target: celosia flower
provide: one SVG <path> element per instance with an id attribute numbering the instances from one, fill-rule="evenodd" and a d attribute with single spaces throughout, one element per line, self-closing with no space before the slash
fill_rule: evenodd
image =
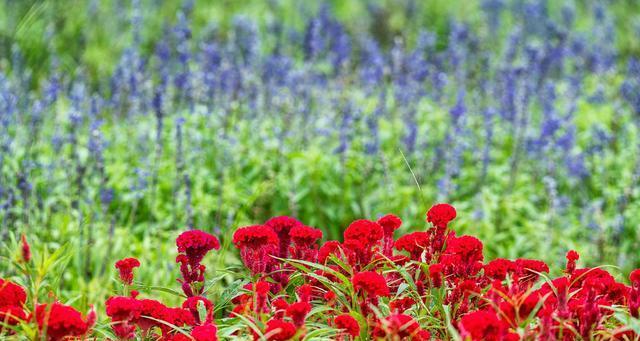
<path id="1" fill-rule="evenodd" d="M 440 261 L 444 265 L 445 271 L 448 275 L 453 274 L 457 276 L 469 277 L 475 275 L 482 267 L 483 253 L 482 255 L 483 244 L 477 238 L 470 236 L 462 236 L 455 238 L 449 238 L 448 243 Z"/>
<path id="2" fill-rule="evenodd" d="M 218 238 L 203 231 L 197 230 L 191 230 L 181 233 L 176 240 L 177 249 L 179 253 L 184 253 L 188 259 L 190 265 L 194 266 L 201 262 L 206 254 L 213 249 L 217 250 L 221 247 Z"/>
<path id="3" fill-rule="evenodd" d="M 141 306 L 140 313 L 140 317 L 137 321 L 137 325 L 144 331 L 147 331 L 155 326 L 161 328 L 165 325 L 156 320 L 164 320 L 167 314 L 166 311 L 168 309 L 165 305 L 160 302 L 156 300 L 148 299 L 139 300 Z"/>
<path id="4" fill-rule="evenodd" d="M 217 334 L 217 328 L 214 324 L 208 323 L 208 324 L 197 326 L 193 328 L 190 335 L 196 341 L 218 341 Z"/>
<path id="5" fill-rule="evenodd" d="M 376 221 L 383 229 L 383 248 L 382 253 L 388 257 L 392 256 L 392 250 L 394 243 L 394 231 L 398 229 L 402 224 L 402 220 L 398 217 L 392 214 L 387 214 Z"/>
<path id="6" fill-rule="evenodd" d="M 135 325 L 138 321 L 141 315 L 143 307 L 142 303 L 135 298 L 120 296 L 114 296 L 106 300 L 106 313 L 114 323 L 112 326 L 113 331 L 118 337 L 126 339 L 134 337 L 135 329 Z"/>
<path id="7" fill-rule="evenodd" d="M 292 339 L 296 333 L 296 327 L 292 323 L 284 321 L 280 319 L 272 319 L 267 322 L 267 327 L 264 333 L 267 340 L 280 341 L 284 341 Z"/>
<path id="8" fill-rule="evenodd" d="M 630 273 L 629 278 L 631 284 L 631 288 L 629 294 L 629 300 L 628 304 L 631 315 L 636 318 L 640 317 L 640 269 L 635 269 Z"/>
<path id="9" fill-rule="evenodd" d="M 355 318 L 348 314 L 343 314 L 334 318 L 333 323 L 334 321 L 335 328 L 340 330 L 354 338 L 360 334 L 360 328 L 359 324 Z"/>
<path id="10" fill-rule="evenodd" d="M 431 207 L 427 213 L 427 222 L 431 223 L 435 226 L 439 228 L 446 228 L 449 222 L 456 218 L 456 211 L 454 207 L 445 203 L 437 204 Z"/>
<path id="11" fill-rule="evenodd" d="M 376 338 L 395 340 L 427 340 L 431 337 L 428 333 L 424 333 L 419 324 L 410 316 L 403 314 L 394 314 L 383 319 L 378 320 L 373 330 L 372 335 Z"/>
<path id="12" fill-rule="evenodd" d="M 381 226 L 377 223 L 369 220 L 360 219 L 355 221 L 350 224 L 344 232 L 344 240 L 356 240 L 360 242 L 365 246 L 370 247 L 376 244 L 383 236 L 383 230 Z"/>
<path id="13" fill-rule="evenodd" d="M 46 329 L 47 339 L 53 341 L 59 341 L 71 339 L 75 337 L 80 337 L 88 333 L 90 326 L 80 313 L 72 307 L 56 302 L 51 304 L 41 304 L 36 307 L 35 315 L 35 319 L 38 325 L 39 330 L 43 331 Z"/>
<path id="14" fill-rule="evenodd" d="M 278 238 L 279 243 L 278 250 L 278 257 L 283 258 L 287 258 L 289 257 L 288 253 L 291 239 L 290 231 L 295 227 L 303 226 L 301 225 L 303 224 L 294 218 L 286 216 L 280 216 L 269 219 L 264 225 L 270 227 L 276 234 Z"/>
<path id="15" fill-rule="evenodd" d="M 21 322 L 27 320 L 27 315 L 22 307 L 14 306 L 0 306 L 0 336 L 3 332 L 11 334 L 14 332 L 12 330 L 3 328 L 3 325 L 15 326 Z"/>
<path id="16" fill-rule="evenodd" d="M 341 246 L 340 242 L 331 240 L 333 241 L 326 241 L 320 248 L 318 252 L 318 262 L 321 264 L 325 264 L 331 254 L 337 257 L 341 257 Z"/>
<path id="17" fill-rule="evenodd" d="M 22 234 L 21 239 L 21 261 L 26 263 L 30 261 L 31 259 L 31 254 L 30 247 L 28 243 L 24 234 Z"/>
<path id="18" fill-rule="evenodd" d="M 443 272 L 443 268 L 442 264 L 437 263 L 429 266 L 429 275 L 431 282 L 432 286 L 435 288 L 439 288 L 442 286 L 443 282 L 442 274 Z"/>
<path id="19" fill-rule="evenodd" d="M 352 279 L 352 283 L 355 290 L 359 292 L 365 292 L 369 297 L 376 298 L 380 296 L 384 297 L 389 296 L 390 292 L 384 276 L 372 271 L 367 271 L 361 272 L 355 274 Z"/>
<path id="20" fill-rule="evenodd" d="M 16 306 L 21 307 L 25 304 L 26 300 L 26 293 L 24 289 L 20 286 L 14 283 L 4 279 L 0 279 L 0 307 L 5 306 Z"/>
<path id="21" fill-rule="evenodd" d="M 572 274 L 575 271 L 576 267 L 576 262 L 579 258 L 579 254 L 575 251 L 571 250 L 566 253 L 567 264 L 565 272 L 568 274 Z"/>
<path id="22" fill-rule="evenodd" d="M 119 271 L 119 275 L 120 279 L 123 283 L 127 285 L 131 285 L 134 277 L 133 273 L 133 269 L 140 266 L 140 262 L 135 258 L 125 258 L 116 262 L 115 265 L 116 269 Z"/>
<path id="23" fill-rule="evenodd" d="M 286 310 L 286 316 L 291 318 L 295 326 L 299 328 L 303 326 L 307 315 L 310 311 L 312 307 L 310 303 L 306 302 L 297 302 L 290 305 Z"/>
<path id="24" fill-rule="evenodd" d="M 309 284 L 304 284 L 295 289 L 297 294 L 298 294 L 299 300 L 299 301 L 306 302 L 310 302 L 313 291 L 313 287 Z"/>
<path id="25" fill-rule="evenodd" d="M 271 256 L 277 252 L 278 244 L 278 237 L 272 228 L 262 225 L 253 225 L 240 228 L 233 234 L 233 243 L 239 249 L 242 260 L 246 267 L 249 268 L 254 275 L 264 273 L 269 270 L 269 266 L 273 264 L 274 260 Z"/>
<path id="26" fill-rule="evenodd" d="M 211 322 L 212 320 L 211 314 L 213 310 L 213 303 L 205 297 L 199 296 L 188 297 L 182 304 L 182 308 L 189 310 L 198 324 L 201 324 L 205 322 Z M 200 321 L 200 315 L 198 309 L 198 305 L 201 301 L 207 313 L 207 321 Z"/>
<path id="27" fill-rule="evenodd" d="M 417 261 L 422 261 L 422 256 L 426 251 L 425 258 L 426 263 L 430 260 L 431 256 L 428 249 L 430 245 L 432 233 L 428 232 L 415 232 L 407 234 L 399 238 L 395 242 L 395 248 L 400 251 L 407 251 L 410 255 L 410 259 Z"/>
<path id="28" fill-rule="evenodd" d="M 414 299 L 410 297 L 405 297 L 401 298 L 395 299 L 389 302 L 389 307 L 392 312 L 399 313 L 403 313 L 410 308 L 416 303 Z"/>
<path id="29" fill-rule="evenodd" d="M 295 226 L 289 231 L 290 237 L 294 245 L 291 250 L 291 256 L 292 258 L 315 262 L 317 259 L 318 247 L 316 243 L 318 240 L 322 238 L 323 234 L 321 230 L 302 225 Z"/>
<path id="30" fill-rule="evenodd" d="M 518 340 L 517 334 L 513 334 L 508 331 L 508 325 L 499 320 L 495 312 L 484 310 L 473 312 L 463 316 L 458 324 L 461 336 L 465 339 L 473 341 L 496 340 Z"/>
<path id="31" fill-rule="evenodd" d="M 506 279 L 507 275 L 515 270 L 515 264 L 510 260 L 505 259 L 501 258 L 497 258 L 485 264 L 483 268 L 485 276 L 492 280 L 499 280 L 501 281 Z"/>

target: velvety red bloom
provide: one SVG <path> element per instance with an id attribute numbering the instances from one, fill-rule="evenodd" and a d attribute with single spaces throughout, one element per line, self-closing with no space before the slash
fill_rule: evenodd
<path id="1" fill-rule="evenodd" d="M 390 295 L 389 289 L 386 282 L 384 276 L 372 271 L 366 271 L 357 273 L 353 276 L 352 281 L 355 290 L 365 292 L 369 297 L 376 298 L 380 296 L 386 297 Z"/>
<path id="2" fill-rule="evenodd" d="M 312 299 L 311 298 L 313 291 L 313 287 L 309 284 L 304 284 L 295 289 L 297 294 L 298 294 L 299 300 L 299 301 L 308 302 Z"/>
<path id="3" fill-rule="evenodd" d="M 299 328 L 299 327 L 303 326 L 307 315 L 310 311 L 312 307 L 310 303 L 306 302 L 297 302 L 290 305 L 286 310 L 286 316 L 291 318 L 295 326 Z"/>
<path id="4" fill-rule="evenodd" d="M 300 225 L 299 226 L 295 226 L 289 231 L 290 237 L 294 244 L 294 245 L 290 253 L 292 258 L 315 262 L 317 259 L 318 247 L 316 243 L 323 235 L 322 231 L 308 226 Z"/>
<path id="5" fill-rule="evenodd" d="M 208 324 L 197 326 L 191 330 L 191 335 L 195 341 L 218 341 L 217 334 L 217 327 L 213 324 Z"/>
<path id="6" fill-rule="evenodd" d="M 640 269 L 635 269 L 630 273 L 629 278 L 630 282 L 632 283 L 632 287 L 638 289 L 640 289 Z"/>
<path id="7" fill-rule="evenodd" d="M 270 265 L 274 264 L 274 260 L 271 256 L 277 254 L 277 250 L 279 243 L 279 238 L 271 227 L 263 225 L 253 225 L 240 228 L 233 234 L 233 243 L 240 251 L 241 257 L 245 266 L 251 270 L 254 275 L 265 272 L 269 270 Z"/>
<path id="8" fill-rule="evenodd" d="M 399 238 L 395 242 L 395 248 L 400 251 L 407 251 L 410 255 L 410 259 L 417 261 L 422 261 L 422 256 L 425 251 L 429 252 L 427 251 L 430 245 L 431 237 L 432 236 L 431 232 L 414 232 L 405 235 Z M 427 254 L 424 261 L 430 261 L 431 256 Z"/>
<path id="9" fill-rule="evenodd" d="M 14 306 L 2 306 L 0 309 L 0 333 L 5 332 L 13 333 L 10 331 L 4 330 L 3 325 L 4 324 L 11 326 L 15 326 L 21 322 L 27 320 L 27 315 L 22 307 Z"/>
<path id="10" fill-rule="evenodd" d="M 515 265 L 513 261 L 501 258 L 498 258 L 491 261 L 484 265 L 484 275 L 492 280 L 498 280 L 502 281 L 506 279 L 507 275 L 515 270 Z"/>
<path id="11" fill-rule="evenodd" d="M 405 298 L 400 298 L 393 300 L 389 302 L 389 307 L 392 312 L 401 313 L 403 313 L 410 308 L 416 303 L 414 299 L 410 297 L 403 297 Z"/>
<path id="12" fill-rule="evenodd" d="M 155 320 L 164 320 L 166 313 L 167 307 L 159 301 L 150 299 L 144 299 L 139 301 L 141 305 L 140 317 L 137 321 L 137 325 L 143 330 L 148 330 L 154 327 L 158 327 L 162 328 L 163 324 Z"/>
<path id="13" fill-rule="evenodd" d="M 383 228 L 378 223 L 367 220 L 362 219 L 354 221 L 350 224 L 344 232 L 344 240 L 357 240 L 365 246 L 371 246 L 378 242 L 383 236 Z"/>
<path id="14" fill-rule="evenodd" d="M 140 266 L 140 262 L 135 258 L 125 258 L 116 262 L 115 265 L 116 268 L 119 272 L 119 276 L 122 282 L 127 285 L 131 285 L 134 277 L 133 273 L 133 269 Z"/>
<path id="15" fill-rule="evenodd" d="M 631 315 L 636 318 L 640 317 L 640 269 L 635 269 L 630 273 L 629 278 L 631 284 L 631 288 L 629 291 L 628 305 L 629 309 Z"/>
<path id="16" fill-rule="evenodd" d="M 320 248 L 318 252 L 318 263 L 325 264 L 330 255 L 333 255 L 340 258 L 342 252 L 341 249 L 341 244 L 337 241 L 326 241 Z"/>
<path id="17" fill-rule="evenodd" d="M 288 322 L 278 319 L 272 319 L 267 322 L 267 327 L 265 333 L 264 333 L 267 340 L 280 341 L 284 341 L 292 339 L 296 333 L 296 327 L 292 323 Z"/>
<path id="18" fill-rule="evenodd" d="M 134 298 L 121 296 L 114 296 L 106 300 L 106 313 L 114 323 L 112 326 L 113 331 L 118 337 L 127 339 L 133 337 L 135 332 L 135 323 L 137 323 L 141 315 L 143 307 L 142 303 L 138 300 Z"/>
<path id="19" fill-rule="evenodd" d="M 274 300 L 271 304 L 274 312 L 273 317 L 277 319 L 283 319 L 287 309 L 289 306 L 288 302 L 284 299 L 283 298 L 279 298 Z"/>
<path id="20" fill-rule="evenodd" d="M 212 312 L 213 308 L 213 303 L 205 297 L 199 296 L 188 297 L 182 304 L 182 308 L 189 310 L 198 324 L 204 323 L 206 321 L 200 321 L 200 315 L 198 309 L 198 305 L 201 301 L 207 313 L 207 318 L 209 319 Z M 206 322 L 211 322 L 210 319 Z"/>
<path id="21" fill-rule="evenodd" d="M 377 322 L 372 333 L 374 337 L 395 340 L 413 340 L 422 339 L 427 335 L 423 333 L 419 336 L 418 335 L 422 330 L 419 324 L 410 316 L 403 314 L 393 314 Z"/>
<path id="22" fill-rule="evenodd" d="M 43 331 L 46 326 L 46 331 L 47 339 L 52 341 L 65 340 L 75 337 L 79 337 L 88 333 L 90 327 L 80 312 L 79 312 L 72 307 L 57 302 L 50 304 L 41 304 L 36 307 L 35 316 L 39 330 Z"/>
<path id="23" fill-rule="evenodd" d="M 431 223 L 435 226 L 441 228 L 446 228 L 449 222 L 456 218 L 456 211 L 454 207 L 445 203 L 437 204 L 431 207 L 427 213 L 427 222 Z"/>
<path id="24" fill-rule="evenodd" d="M 571 250 L 567 252 L 566 256 L 567 262 L 566 273 L 570 274 L 574 272 L 576 268 L 576 262 L 579 258 L 579 254 L 575 251 Z"/>
<path id="25" fill-rule="evenodd" d="M 31 259 L 31 254 L 30 247 L 26 239 L 26 236 L 23 234 L 21 237 L 21 260 L 24 262 L 29 262 Z"/>
<path id="26" fill-rule="evenodd" d="M 277 217 L 274 217 L 266 221 L 264 225 L 270 227 L 276 234 L 278 238 L 278 257 L 283 258 L 287 258 L 290 256 L 288 254 L 291 237 L 290 232 L 294 227 L 298 227 L 303 225 L 302 223 L 294 218 L 286 216 L 281 216 Z"/>
<path id="27" fill-rule="evenodd" d="M 402 224 L 402 220 L 398 217 L 392 214 L 387 214 L 376 221 L 383 229 L 383 249 L 382 253 L 388 257 L 392 256 L 393 240 L 394 231 L 398 229 Z"/>
<path id="28" fill-rule="evenodd" d="M 334 320 L 334 324 L 336 329 L 342 330 L 347 334 L 355 338 L 360 334 L 360 328 L 359 324 L 355 318 L 348 314 L 344 314 L 337 316 Z"/>
<path id="29" fill-rule="evenodd" d="M 549 269 L 548 265 L 542 261 L 529 259 L 518 259 L 514 262 L 515 268 L 515 272 L 518 277 L 520 281 L 527 283 L 532 283 L 536 281 L 539 277 L 538 273 L 548 273 Z"/>
<path id="30" fill-rule="evenodd" d="M 444 269 L 442 265 L 438 263 L 429 266 L 429 274 L 431 282 L 433 287 L 438 288 L 442 287 L 443 281 L 442 274 Z"/>
<path id="31" fill-rule="evenodd" d="M 188 258 L 191 265 L 194 265 L 200 263 L 206 254 L 213 249 L 218 250 L 220 247 L 220 243 L 217 237 L 203 231 L 197 230 L 191 230 L 181 233 L 176 240 L 176 243 L 179 253 L 184 253 Z"/>
<path id="32" fill-rule="evenodd" d="M 477 341 L 508 340 L 512 338 L 508 330 L 508 325 L 499 320 L 495 312 L 484 310 L 473 312 L 463 316 L 458 324 L 461 336 L 466 339 Z"/>
<path id="33" fill-rule="evenodd" d="M 26 293 L 24 289 L 20 286 L 14 283 L 4 279 L 0 279 L 0 306 L 16 306 L 21 307 L 25 304 L 26 300 Z"/>
<path id="34" fill-rule="evenodd" d="M 482 267 L 483 254 L 482 253 L 483 245 L 481 241 L 474 237 L 470 236 L 463 236 L 459 237 L 453 237 L 449 238 L 446 248 L 440 260 L 444 267 L 447 275 L 453 275 L 461 277 L 467 277 L 474 276 Z"/>

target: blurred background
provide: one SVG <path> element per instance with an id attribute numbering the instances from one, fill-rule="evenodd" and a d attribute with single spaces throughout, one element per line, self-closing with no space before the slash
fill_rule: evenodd
<path id="1" fill-rule="evenodd" d="M 485 242 L 485 257 L 536 257 L 560 266 L 568 249 L 579 250 L 584 265 L 610 264 L 627 271 L 640 266 L 639 202 L 640 152 L 640 2 L 632 0 L 605 1 L 491 0 L 462 1 L 442 0 L 315 1 L 71 0 L 18 1 L 0 0 L 0 232 L 8 256 L 23 232 L 35 247 L 65 250 L 58 295 L 81 297 L 82 303 L 101 301 L 112 282 L 114 260 L 131 255 L 142 259 L 139 280 L 162 287 L 175 284 L 174 238 L 189 227 L 219 234 L 224 246 L 212 267 L 230 268 L 239 263 L 229 237 L 238 226 L 260 223 L 274 215 L 290 215 L 324 231 L 325 239 L 340 239 L 344 228 L 356 218 L 376 218 L 391 211 L 405 220 L 401 232 L 425 228 L 424 213 L 435 202 L 450 202 L 459 210 L 453 229 L 476 236 Z M 2 275 L 11 273 L 7 263 L 0 265 Z"/>

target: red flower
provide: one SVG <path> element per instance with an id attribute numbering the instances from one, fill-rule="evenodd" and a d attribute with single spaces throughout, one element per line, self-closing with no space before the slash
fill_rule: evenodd
<path id="1" fill-rule="evenodd" d="M 390 301 L 389 306 L 391 311 L 394 312 L 399 313 L 403 313 L 410 308 L 415 304 L 415 300 L 413 298 L 409 297 L 403 297 L 405 298 L 401 298 Z"/>
<path id="2" fill-rule="evenodd" d="M 476 238 L 471 236 L 462 236 L 460 237 L 453 237 L 449 238 L 445 251 L 441 258 L 441 263 L 445 266 L 446 274 L 454 274 L 457 276 L 469 277 L 475 275 L 482 267 L 481 261 L 483 260 L 483 256 L 482 252 L 483 246 L 482 242 Z"/>
<path id="3" fill-rule="evenodd" d="M 435 226 L 439 228 L 446 228 L 449 222 L 456 218 L 456 211 L 454 207 L 445 203 L 437 204 L 430 208 L 427 214 L 427 222 L 431 223 Z"/>
<path id="4" fill-rule="evenodd" d="M 485 276 L 493 280 L 505 280 L 507 275 L 515 270 L 515 264 L 510 260 L 505 259 L 501 258 L 497 258 L 489 262 L 483 267 Z"/>
<path id="5" fill-rule="evenodd" d="M 133 269 L 140 266 L 140 262 L 135 258 L 125 258 L 116 262 L 115 265 L 119 272 L 119 276 L 122 282 L 127 285 L 131 285 L 134 277 L 133 273 Z"/>
<path id="6" fill-rule="evenodd" d="M 476 341 L 508 340 L 514 337 L 514 335 L 508 332 L 508 325 L 498 319 L 495 312 L 484 310 L 473 312 L 463 316 L 458 324 L 462 338 Z"/>
<path id="7" fill-rule="evenodd" d="M 355 291 L 361 291 L 365 292 L 369 297 L 376 298 L 380 296 L 386 297 L 390 295 L 389 289 L 387 285 L 386 280 L 383 276 L 375 272 L 371 271 L 366 271 L 357 273 L 353 277 L 352 281 Z"/>
<path id="8" fill-rule="evenodd" d="M 392 256 L 393 241 L 393 237 L 394 231 L 398 229 L 402 225 L 402 220 L 398 217 L 392 214 L 387 214 L 376 221 L 383 229 L 383 254 L 388 257 Z"/>
<path id="9" fill-rule="evenodd" d="M 135 323 L 138 322 L 142 312 L 143 306 L 141 302 L 134 298 L 121 296 L 114 296 L 106 300 L 106 313 L 114 323 L 112 328 L 117 336 L 125 339 L 133 337 L 135 332 Z"/>
<path id="10" fill-rule="evenodd" d="M 10 335 L 13 332 L 10 330 L 4 330 L 3 325 L 15 326 L 21 322 L 27 320 L 27 315 L 22 307 L 14 306 L 2 306 L 0 309 L 0 336 L 4 332 L 9 332 Z"/>
<path id="11" fill-rule="evenodd" d="M 632 283 L 632 287 L 638 289 L 640 289 L 640 269 L 635 269 L 630 273 L 629 278 L 630 282 Z"/>
<path id="12" fill-rule="evenodd" d="M 286 316 L 291 318 L 295 326 L 299 328 L 299 327 L 303 326 L 307 315 L 310 311 L 312 307 L 308 302 L 297 302 L 290 305 L 286 310 Z"/>
<path id="13" fill-rule="evenodd" d="M 217 327 L 213 324 L 204 324 L 206 325 L 197 326 L 191 331 L 191 335 L 195 341 L 218 341 L 217 334 Z"/>
<path id="14" fill-rule="evenodd" d="M 376 324 L 372 333 L 374 337 L 395 340 L 421 340 L 429 335 L 423 333 L 421 328 L 417 321 L 416 321 L 410 316 L 403 314 L 395 314 L 380 320 Z"/>
<path id="15" fill-rule="evenodd" d="M 442 274 L 443 272 L 443 268 L 442 264 L 437 263 L 429 266 L 429 276 L 433 287 L 435 288 L 439 288 L 442 286 L 443 282 Z"/>
<path id="16" fill-rule="evenodd" d="M 629 294 L 628 304 L 631 315 L 636 318 L 640 317 L 640 269 L 635 269 L 630 273 L 629 278 L 631 282 L 631 288 Z"/>
<path id="17" fill-rule="evenodd" d="M 575 251 L 571 250 L 567 252 L 566 256 L 567 262 L 567 266 L 565 272 L 569 274 L 571 274 L 575 271 L 576 267 L 576 262 L 579 258 L 579 254 Z"/>
<path id="18" fill-rule="evenodd" d="M 30 261 L 31 259 L 31 254 L 30 247 L 26 239 L 26 236 L 23 234 L 21 237 L 21 255 L 22 259 L 21 260 L 25 263 Z"/>
<path id="19" fill-rule="evenodd" d="M 25 304 L 26 300 L 26 293 L 24 289 L 20 286 L 14 283 L 4 279 L 0 279 L 0 307 L 9 306 L 16 306 L 21 307 Z"/>
<path id="20" fill-rule="evenodd" d="M 205 255 L 212 249 L 218 250 L 220 247 L 220 243 L 217 237 L 199 230 L 192 230 L 181 233 L 176 240 L 176 243 L 179 253 L 183 253 L 188 257 L 190 265 L 195 265 L 201 262 Z"/>
<path id="21" fill-rule="evenodd" d="M 289 245 L 291 240 L 290 231 L 295 227 L 302 226 L 302 223 L 294 218 L 286 216 L 280 216 L 278 217 L 274 217 L 266 221 L 264 225 L 270 227 L 277 235 L 279 242 L 278 253 L 278 257 L 283 258 L 288 258 Z"/>
<path id="22" fill-rule="evenodd" d="M 265 333 L 264 333 L 267 340 L 280 341 L 284 341 L 292 339 L 296 333 L 296 327 L 292 323 L 284 321 L 280 319 L 272 319 L 267 322 L 267 327 Z"/>
<path id="23" fill-rule="evenodd" d="M 313 291 L 313 287 L 309 284 L 304 284 L 295 289 L 297 294 L 298 294 L 299 300 L 299 301 L 308 302 L 312 299 L 311 298 Z"/>
<path id="24" fill-rule="evenodd" d="M 410 255 L 410 259 L 417 261 L 421 261 L 423 253 L 426 251 L 425 259 L 428 263 L 431 257 L 428 253 L 428 249 L 430 245 L 431 236 L 431 232 L 414 232 L 405 235 L 397 239 L 395 243 L 395 248 L 400 251 L 407 251 Z"/>
<path id="25" fill-rule="evenodd" d="M 315 262 L 317 258 L 317 241 L 322 238 L 323 234 L 321 230 L 302 225 L 292 227 L 289 233 L 294 245 L 291 254 L 292 258 Z"/>
<path id="26" fill-rule="evenodd" d="M 213 303 L 205 297 L 199 296 L 188 297 L 183 303 L 182 306 L 183 309 L 188 309 L 191 313 L 198 325 L 206 321 L 200 321 L 200 315 L 198 310 L 198 306 L 199 302 L 202 302 L 205 309 L 207 313 L 207 318 L 210 319 L 210 315 L 213 309 Z M 205 322 L 211 322 L 209 319 Z"/>
<path id="27" fill-rule="evenodd" d="M 79 337 L 88 333 L 90 326 L 80 313 L 72 307 L 57 302 L 50 304 L 41 304 L 36 307 L 35 316 L 39 330 L 43 331 L 46 327 L 46 334 L 49 340 L 55 341 L 62 340 L 67 340 L 74 337 Z"/>
<path id="28" fill-rule="evenodd" d="M 253 225 L 240 228 L 233 234 L 233 243 L 240 251 L 241 257 L 245 266 L 251 270 L 252 274 L 264 273 L 270 270 L 270 266 L 274 264 L 274 259 L 270 256 L 276 254 L 279 242 L 279 239 L 273 229 L 264 225 Z"/>
<path id="29" fill-rule="evenodd" d="M 360 242 L 366 246 L 371 246 L 378 242 L 383 236 L 383 228 L 377 223 L 372 221 L 361 219 L 362 220 L 357 220 L 351 223 L 344 232 L 344 240 L 356 240 Z"/>
<path id="30" fill-rule="evenodd" d="M 348 314 L 344 314 L 337 316 L 334 320 L 334 324 L 336 328 L 342 330 L 349 335 L 355 338 L 360 334 L 360 328 L 359 324 L 355 318 Z"/>
<path id="31" fill-rule="evenodd" d="M 136 324 L 143 330 L 148 330 L 154 327 L 162 328 L 165 325 L 155 320 L 163 320 L 165 319 L 167 307 L 159 301 L 150 299 L 144 299 L 139 301 L 141 305 L 140 313 L 140 317 Z"/>
<path id="32" fill-rule="evenodd" d="M 341 244 L 337 241 L 326 241 L 320 248 L 318 252 L 318 262 L 324 265 L 331 254 L 337 257 L 341 257 Z"/>

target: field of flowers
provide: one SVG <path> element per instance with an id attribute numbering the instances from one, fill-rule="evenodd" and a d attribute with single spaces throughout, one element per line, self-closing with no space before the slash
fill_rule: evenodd
<path id="1" fill-rule="evenodd" d="M 463 0 L 233 1 L 156 0 L 0 1 L 0 339 L 62 340 L 71 338 L 177 340 L 252 339 L 286 340 L 523 339 L 636 339 L 640 332 L 640 256 L 640 138 L 640 3 L 633 1 Z"/>

